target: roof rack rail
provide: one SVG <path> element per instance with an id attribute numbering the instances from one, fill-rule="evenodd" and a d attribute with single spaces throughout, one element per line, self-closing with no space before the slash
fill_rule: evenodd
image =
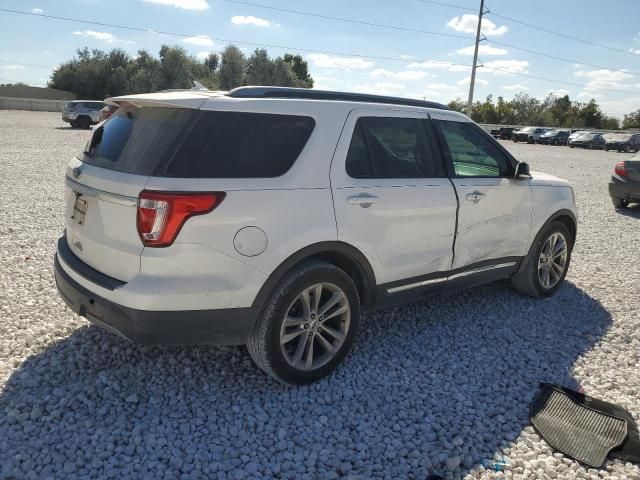
<path id="1" fill-rule="evenodd" d="M 257 86 L 246 86 L 236 88 L 228 92 L 227 95 L 234 98 L 279 98 L 302 99 L 358 102 L 387 104 L 439 109 L 444 110 L 450 110 L 447 106 L 439 103 L 406 98 L 356 93 L 285 87 Z"/>

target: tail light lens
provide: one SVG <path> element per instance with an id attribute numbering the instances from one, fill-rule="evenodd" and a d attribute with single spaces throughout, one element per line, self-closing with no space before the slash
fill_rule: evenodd
<path id="1" fill-rule="evenodd" d="M 172 244 L 186 221 L 193 216 L 209 213 L 221 203 L 225 196 L 225 192 L 198 193 L 184 192 L 170 192 L 142 191 L 139 197 L 137 215 L 137 230 L 144 245 L 148 247 L 166 247 Z"/>
<path id="2" fill-rule="evenodd" d="M 619 176 L 624 177 L 628 176 L 627 175 L 624 162 L 620 162 L 615 165 L 614 169 L 614 173 Z"/>

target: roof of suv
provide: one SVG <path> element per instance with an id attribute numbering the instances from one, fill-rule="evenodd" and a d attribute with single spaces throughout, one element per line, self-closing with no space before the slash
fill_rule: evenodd
<path id="1" fill-rule="evenodd" d="M 124 104 L 131 103 L 152 104 L 161 103 L 178 104 L 198 108 L 198 100 L 230 98 L 237 99 L 276 99 L 329 101 L 353 103 L 369 103 L 408 106 L 445 110 L 450 110 L 447 106 L 434 102 L 406 98 L 356 93 L 282 87 L 246 86 L 248 87 L 239 87 L 228 92 L 203 90 L 174 90 L 109 98 L 108 103 Z"/>

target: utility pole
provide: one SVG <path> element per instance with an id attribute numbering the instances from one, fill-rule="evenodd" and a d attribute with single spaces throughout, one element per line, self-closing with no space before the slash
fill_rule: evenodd
<path id="1" fill-rule="evenodd" d="M 473 63 L 470 84 L 469 94 L 467 106 L 467 115 L 470 116 L 471 114 L 473 102 L 475 80 L 476 74 L 478 53 L 480 40 L 481 30 L 481 25 L 484 12 L 484 0 L 481 0 L 479 13 L 478 18 L 478 22 L 475 46 Z"/>

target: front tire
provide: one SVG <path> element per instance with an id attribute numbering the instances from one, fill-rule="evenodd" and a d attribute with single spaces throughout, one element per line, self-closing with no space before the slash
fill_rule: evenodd
<path id="1" fill-rule="evenodd" d="M 542 234 L 538 236 L 528 256 L 524 261 L 526 262 L 523 269 L 511 277 L 511 284 L 519 292 L 534 298 L 543 298 L 551 296 L 560 288 L 566 276 L 569 267 L 574 240 L 566 226 L 560 222 L 554 221 L 543 230 Z"/>
<path id="2" fill-rule="evenodd" d="M 254 334 L 245 342 L 250 355 L 257 366 L 278 380 L 292 384 L 306 384 L 314 382 L 330 374 L 349 352 L 353 343 L 360 319 L 360 301 L 357 289 L 352 279 L 342 270 L 331 264 L 318 261 L 309 261 L 290 271 L 272 293 L 263 307 Z"/>

